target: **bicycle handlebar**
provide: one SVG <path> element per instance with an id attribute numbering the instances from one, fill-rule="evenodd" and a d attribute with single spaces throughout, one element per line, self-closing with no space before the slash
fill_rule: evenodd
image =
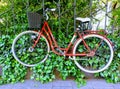
<path id="1" fill-rule="evenodd" d="M 53 9 L 47 8 L 46 9 L 44 13 L 45 17 L 46 15 L 46 20 L 50 19 L 49 18 L 48 14 L 46 13 L 50 11 L 52 12 L 56 11 L 56 8 L 51 8 Z"/>

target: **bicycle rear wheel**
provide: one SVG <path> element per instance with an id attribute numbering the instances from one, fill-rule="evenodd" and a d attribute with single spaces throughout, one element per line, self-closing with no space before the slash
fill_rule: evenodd
<path id="1" fill-rule="evenodd" d="M 113 56 L 113 49 L 110 43 L 105 37 L 99 35 L 93 34 L 89 34 L 91 35 L 87 35 L 83 37 L 83 38 L 88 46 L 89 46 L 90 49 L 93 50 L 97 48 L 96 52 L 95 52 L 94 56 L 82 56 L 84 57 L 78 56 L 73 56 L 74 61 L 78 68 L 79 68 L 84 71 L 88 73 L 97 73 L 102 71 L 108 68 L 111 62 L 112 62 Z M 73 51 L 73 54 L 80 53 L 88 53 L 88 51 L 86 47 L 85 47 L 83 42 L 81 38 L 76 44 Z"/>
<path id="2" fill-rule="evenodd" d="M 34 31 L 27 31 L 20 33 L 14 40 L 12 46 L 12 52 L 15 59 L 20 63 L 25 66 L 26 66 L 30 67 L 35 66 L 40 63 L 42 63 L 47 59 L 48 55 L 48 54 L 50 50 L 49 44 L 46 38 L 42 35 L 41 36 L 37 44 L 34 49 L 32 47 L 37 39 L 39 35 L 39 33 Z"/>

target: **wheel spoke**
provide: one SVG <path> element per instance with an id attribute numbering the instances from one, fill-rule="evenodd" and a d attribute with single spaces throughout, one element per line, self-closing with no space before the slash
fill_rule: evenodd
<path id="1" fill-rule="evenodd" d="M 89 47 L 91 51 L 95 52 L 94 55 L 81 57 L 81 56 L 74 57 L 75 61 L 74 59 L 76 65 L 81 69 L 86 72 L 92 73 L 96 73 L 102 71 L 107 68 L 110 64 L 112 59 L 113 59 L 113 50 L 111 46 L 111 45 L 108 40 L 103 37 L 102 36 L 93 34 L 94 35 L 89 35 L 84 37 L 84 39 L 86 43 Z M 74 54 L 79 52 L 80 53 L 84 52 L 88 53 L 87 52 L 89 53 L 86 47 L 85 47 L 83 42 L 81 41 L 83 40 L 79 40 L 76 44 L 74 49 L 73 52 Z"/>
<path id="2" fill-rule="evenodd" d="M 32 48 L 33 44 L 34 45 L 36 38 L 37 40 L 38 34 L 39 33 L 32 31 L 26 31 L 22 33 L 16 37 L 13 43 L 12 48 L 13 55 L 17 61 L 26 66 L 35 66 L 35 65 L 44 61 L 45 61 L 48 55 L 49 49 L 50 51 L 49 45 L 47 40 L 43 35 L 39 40 L 39 41 L 35 47 L 36 48 Z"/>

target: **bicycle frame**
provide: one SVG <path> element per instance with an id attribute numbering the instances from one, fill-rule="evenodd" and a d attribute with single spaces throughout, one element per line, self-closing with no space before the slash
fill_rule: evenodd
<path id="1" fill-rule="evenodd" d="M 39 35 L 37 39 L 32 47 L 34 48 L 38 42 L 41 36 L 41 35 L 45 37 L 46 37 L 53 52 L 58 55 L 67 56 L 86 56 L 89 54 L 87 53 L 81 53 L 73 54 L 73 49 L 75 45 L 78 40 L 82 39 L 84 46 L 87 48 L 88 52 L 92 52 L 91 51 L 89 47 L 86 43 L 83 38 L 84 35 L 85 37 L 85 34 L 84 33 L 80 33 L 77 31 L 75 32 L 70 42 L 67 47 L 68 48 L 60 48 L 57 43 L 52 33 L 47 21 L 44 21 L 44 23 L 41 30 L 40 29 Z M 98 32 L 99 31 L 86 31 L 90 34 L 94 34 Z M 64 51 L 61 53 L 59 52 L 55 49 L 61 50 L 59 51 Z M 77 37 L 78 35 L 78 39 Z"/>

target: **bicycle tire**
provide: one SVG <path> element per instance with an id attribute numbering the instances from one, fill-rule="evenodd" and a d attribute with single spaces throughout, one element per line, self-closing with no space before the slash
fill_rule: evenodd
<path id="1" fill-rule="evenodd" d="M 20 63 L 25 66 L 30 67 L 36 66 L 37 64 L 42 63 L 47 59 L 50 49 L 50 47 L 47 39 L 42 35 L 41 36 L 37 44 L 34 49 L 35 50 L 30 50 L 30 47 L 32 47 L 35 41 L 38 37 L 39 33 L 34 31 L 25 31 L 23 32 L 18 35 L 17 36 L 14 40 L 12 44 L 12 52 L 15 59 Z"/>
<path id="2" fill-rule="evenodd" d="M 94 34 L 89 34 L 91 35 L 87 35 L 83 37 L 83 38 L 90 48 L 91 49 L 95 49 L 93 48 L 97 47 L 96 41 L 97 42 L 99 42 L 100 44 L 100 46 L 93 57 L 89 57 L 85 56 L 79 58 L 79 56 L 75 57 L 77 56 L 73 56 L 74 61 L 78 68 L 85 72 L 90 73 L 98 73 L 103 71 L 109 67 L 113 59 L 113 54 L 114 54 L 112 45 L 111 45 L 110 41 L 106 38 L 100 35 Z M 86 52 L 86 53 L 88 52 L 86 48 L 83 44 L 82 39 L 79 39 L 75 45 L 73 50 L 73 54 L 76 54 L 78 52 Z M 100 42 L 101 40 L 101 43 Z M 92 67 L 94 68 L 91 68 Z"/>

